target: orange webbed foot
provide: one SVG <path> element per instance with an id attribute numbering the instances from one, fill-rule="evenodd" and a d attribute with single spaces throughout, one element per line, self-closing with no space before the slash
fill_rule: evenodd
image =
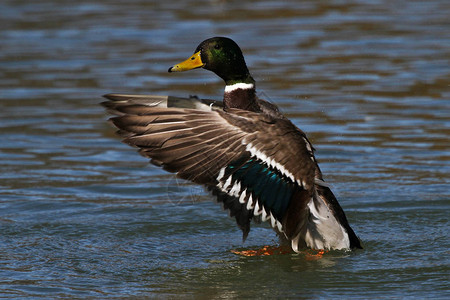
<path id="1" fill-rule="evenodd" d="M 235 254 L 249 257 L 252 256 L 262 256 L 277 255 L 293 253 L 290 247 L 282 246 L 264 246 L 260 249 L 254 250 L 240 250 L 242 251 L 236 250 L 231 250 L 231 252 Z"/>

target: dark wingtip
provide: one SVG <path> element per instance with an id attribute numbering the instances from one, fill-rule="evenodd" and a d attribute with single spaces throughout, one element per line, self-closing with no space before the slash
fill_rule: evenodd
<path id="1" fill-rule="evenodd" d="M 242 242 L 244 243 L 246 240 L 248 236 L 250 229 L 244 228 L 246 229 L 242 229 L 243 236 L 242 237 Z"/>
<path id="2" fill-rule="evenodd" d="M 117 98 L 117 94 L 111 93 L 107 94 L 106 94 L 101 97 L 103 97 L 109 100 L 113 100 L 114 102 L 114 100 L 118 100 Z"/>
<path id="3" fill-rule="evenodd" d="M 355 234 L 356 239 L 352 239 L 351 242 L 351 247 L 353 250 L 356 249 L 364 249 L 362 245 L 361 241 Z"/>
<path id="4" fill-rule="evenodd" d="M 107 108 L 108 107 L 110 106 L 108 105 L 110 101 L 102 101 L 104 102 L 100 102 L 100 105 Z"/>

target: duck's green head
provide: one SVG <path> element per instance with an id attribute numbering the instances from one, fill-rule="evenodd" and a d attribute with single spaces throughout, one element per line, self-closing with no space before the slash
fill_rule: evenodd
<path id="1" fill-rule="evenodd" d="M 231 39 L 224 37 L 215 37 L 203 41 L 197 48 L 192 56 L 186 60 L 168 69 L 169 72 L 180 72 L 199 68 L 203 68 L 212 71 L 224 80 L 227 85 L 231 85 L 237 83 L 255 83 L 249 72 L 247 67 L 241 50 L 237 44 Z"/>

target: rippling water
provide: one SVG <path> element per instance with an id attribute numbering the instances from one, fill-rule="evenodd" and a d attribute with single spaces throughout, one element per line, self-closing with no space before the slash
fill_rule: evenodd
<path id="1" fill-rule="evenodd" d="M 449 3 L 444 0 L 418 1 L 219 1 L 38 1 L 7 1 L 0 2 L 0 220 L 0 297 L 128 297 L 132 296 L 206 298 L 274 297 L 315 298 L 363 298 L 386 297 L 449 298 L 449 200 L 450 70 Z M 152 166 L 129 147 L 120 143 L 100 106 L 100 95 L 111 92 L 168 94 L 182 96 L 196 94 L 203 97 L 221 98 L 223 83 L 211 73 L 201 70 L 168 75 L 167 68 L 189 56 L 200 41 L 215 35 L 229 36 L 241 45 L 261 96 L 277 104 L 292 121 L 306 132 L 317 149 L 316 155 L 353 227 L 364 243 L 365 250 L 349 253 L 328 253 L 320 260 L 311 260 L 303 254 L 247 258 L 231 254 L 230 249 L 276 245 L 276 235 L 265 225 L 254 226 L 245 245 L 236 224 L 197 186 L 186 183 Z"/>

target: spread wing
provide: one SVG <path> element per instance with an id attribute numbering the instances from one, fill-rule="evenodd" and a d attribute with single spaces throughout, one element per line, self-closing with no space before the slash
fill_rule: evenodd
<path id="1" fill-rule="evenodd" d="M 250 220 L 257 215 L 264 221 L 269 221 L 274 228 L 283 233 L 290 239 L 298 235 L 307 222 L 308 214 L 307 204 L 311 199 L 314 187 L 314 178 L 317 170 L 311 146 L 304 133 L 297 128 L 287 119 L 274 118 L 263 114 L 235 109 L 224 111 L 211 109 L 211 103 L 201 109 L 168 107 L 167 97 L 159 99 L 151 98 L 137 100 L 105 96 L 113 100 L 101 103 L 112 113 L 116 115 L 111 120 L 126 143 L 139 148 L 139 152 L 144 156 L 150 158 L 152 163 L 176 174 L 180 177 L 206 186 L 217 198 L 237 221 L 244 234 L 244 240 L 250 229 Z"/>

